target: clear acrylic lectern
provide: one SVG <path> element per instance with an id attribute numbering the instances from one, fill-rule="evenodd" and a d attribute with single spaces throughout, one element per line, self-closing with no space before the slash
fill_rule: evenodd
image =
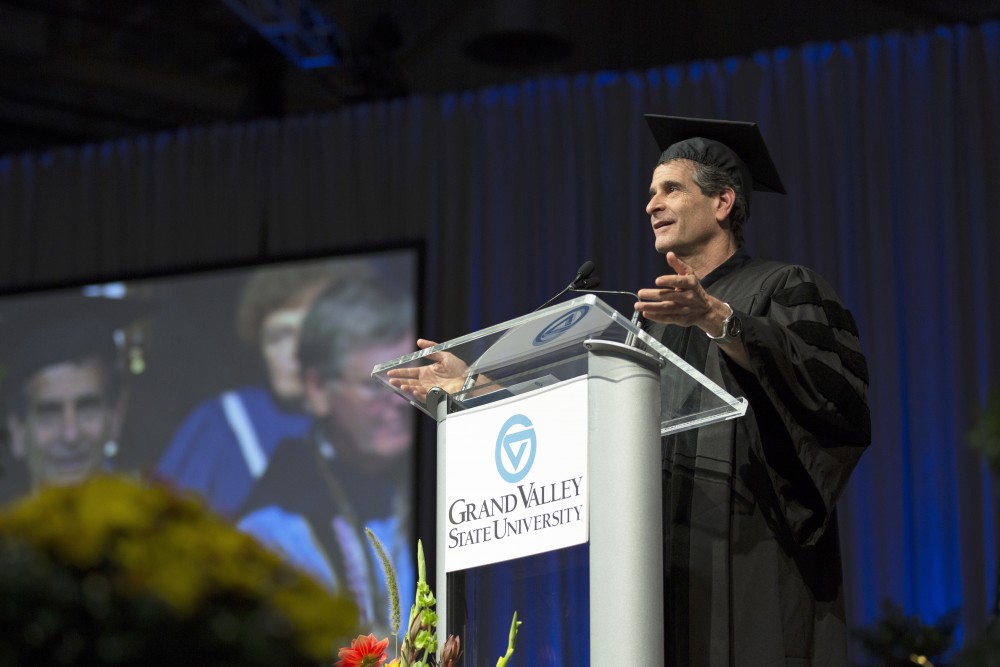
<path id="1" fill-rule="evenodd" d="M 515 664 L 621 665 L 623 640 L 632 649 L 628 664 L 662 665 L 663 625 L 661 436 L 740 416 L 746 412 L 746 399 L 733 397 L 594 295 L 586 295 L 376 366 L 371 375 L 390 387 L 389 370 L 429 365 L 434 352 L 452 355 L 456 372 L 423 400 L 397 392 L 438 423 L 436 573 L 433 584 L 438 599 L 439 635 L 459 634 L 464 651 L 464 666 L 492 664 L 506 646 L 511 614 L 516 609 L 524 624 L 518 642 Z M 568 465 L 565 475 L 551 467 Z"/>

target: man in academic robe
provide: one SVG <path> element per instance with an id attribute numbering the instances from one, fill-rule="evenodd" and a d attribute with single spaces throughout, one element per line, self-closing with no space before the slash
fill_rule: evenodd
<path id="1" fill-rule="evenodd" d="M 663 441 L 664 576 L 666 664 L 679 666 L 847 665 L 847 640 L 836 504 L 860 455 L 870 442 L 870 416 L 866 400 L 868 373 L 853 317 L 830 286 L 814 272 L 802 266 L 752 259 L 743 248 L 743 226 L 749 216 L 752 190 L 785 192 L 756 124 L 658 116 L 646 116 L 662 153 L 653 172 L 647 208 L 657 251 L 664 254 L 669 270 L 637 295 L 646 330 L 727 391 L 749 401 L 746 416 L 666 437 Z"/>
<path id="2" fill-rule="evenodd" d="M 660 116 L 646 116 L 662 153 L 652 175 L 648 208 L 656 249 L 665 255 L 667 272 L 636 294 L 645 329 L 709 379 L 749 403 L 745 416 L 668 436 L 662 441 L 665 663 L 672 667 L 847 666 L 847 631 L 835 505 L 870 438 L 871 425 L 867 401 L 868 372 L 853 317 L 827 282 L 807 267 L 752 259 L 743 247 L 743 228 L 749 216 L 752 190 L 785 192 L 756 124 Z M 392 385 L 423 400 L 432 387 L 458 388 L 467 366 L 455 356 L 439 352 L 428 356 L 433 364 L 390 371 Z M 665 415 L 687 412 L 671 402 L 688 398 L 666 385 L 661 393 Z M 418 339 L 421 350 L 434 346 L 434 341 Z"/>

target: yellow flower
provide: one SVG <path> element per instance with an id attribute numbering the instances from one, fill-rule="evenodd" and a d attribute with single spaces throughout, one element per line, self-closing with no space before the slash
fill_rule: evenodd
<path id="1" fill-rule="evenodd" d="M 356 632 L 357 608 L 346 598 L 333 596 L 318 583 L 284 563 L 279 557 L 189 496 L 179 496 L 166 488 L 118 476 L 98 476 L 77 486 L 46 489 L 0 512 L 0 535 L 28 543 L 81 576 L 98 569 L 107 575 L 113 593 L 129 600 L 151 595 L 163 601 L 179 618 L 214 618 L 231 606 L 234 618 L 256 607 L 268 608 L 286 620 L 294 644 L 301 653 L 318 661 L 329 661 L 338 642 Z"/>

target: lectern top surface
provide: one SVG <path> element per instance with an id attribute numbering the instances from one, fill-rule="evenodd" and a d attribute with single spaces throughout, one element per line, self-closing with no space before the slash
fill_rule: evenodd
<path id="1" fill-rule="evenodd" d="M 596 296 L 589 294 L 377 365 L 371 375 L 424 413 L 433 416 L 425 403 L 426 393 L 433 385 L 444 389 L 457 409 L 490 402 L 543 387 L 558 381 L 587 374 L 588 355 L 594 341 L 601 341 L 639 352 L 660 368 L 663 414 L 661 432 L 668 433 L 745 414 L 746 401 L 732 396 Z M 421 390 L 415 393 L 402 391 L 392 379 L 407 375 Z M 429 372 L 435 363 L 447 372 Z"/>

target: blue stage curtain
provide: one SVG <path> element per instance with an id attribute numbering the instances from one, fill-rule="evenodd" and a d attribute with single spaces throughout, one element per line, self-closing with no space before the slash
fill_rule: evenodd
<path id="1" fill-rule="evenodd" d="M 1000 389 L 999 213 L 989 202 L 1000 182 L 1000 23 L 988 23 L 767 51 L 747 57 L 674 65 L 641 72 L 614 72 L 532 80 L 515 85 L 350 107 L 332 113 L 237 125 L 198 128 L 95 146 L 0 157 L 0 286 L 10 289 L 58 281 L 177 268 L 421 238 L 427 250 L 425 336 L 446 339 L 528 312 L 564 286 L 583 259 L 594 259 L 607 288 L 633 290 L 650 284 L 662 268 L 643 209 L 656 150 L 644 124 L 643 112 L 759 121 L 790 195 L 759 195 L 746 233 L 751 253 L 805 263 L 826 275 L 855 313 L 870 366 L 874 440 L 840 505 L 850 623 L 863 626 L 877 617 L 884 597 L 931 621 L 959 607 L 966 634 L 983 627 L 997 578 L 994 482 L 983 464 L 966 446 L 966 434 L 990 388 Z M 533 631 L 546 621 L 525 618 L 524 651 L 531 656 Z M 496 616 L 505 627 L 512 611 L 497 604 Z M 613 304 L 630 313 L 628 299 Z"/>

